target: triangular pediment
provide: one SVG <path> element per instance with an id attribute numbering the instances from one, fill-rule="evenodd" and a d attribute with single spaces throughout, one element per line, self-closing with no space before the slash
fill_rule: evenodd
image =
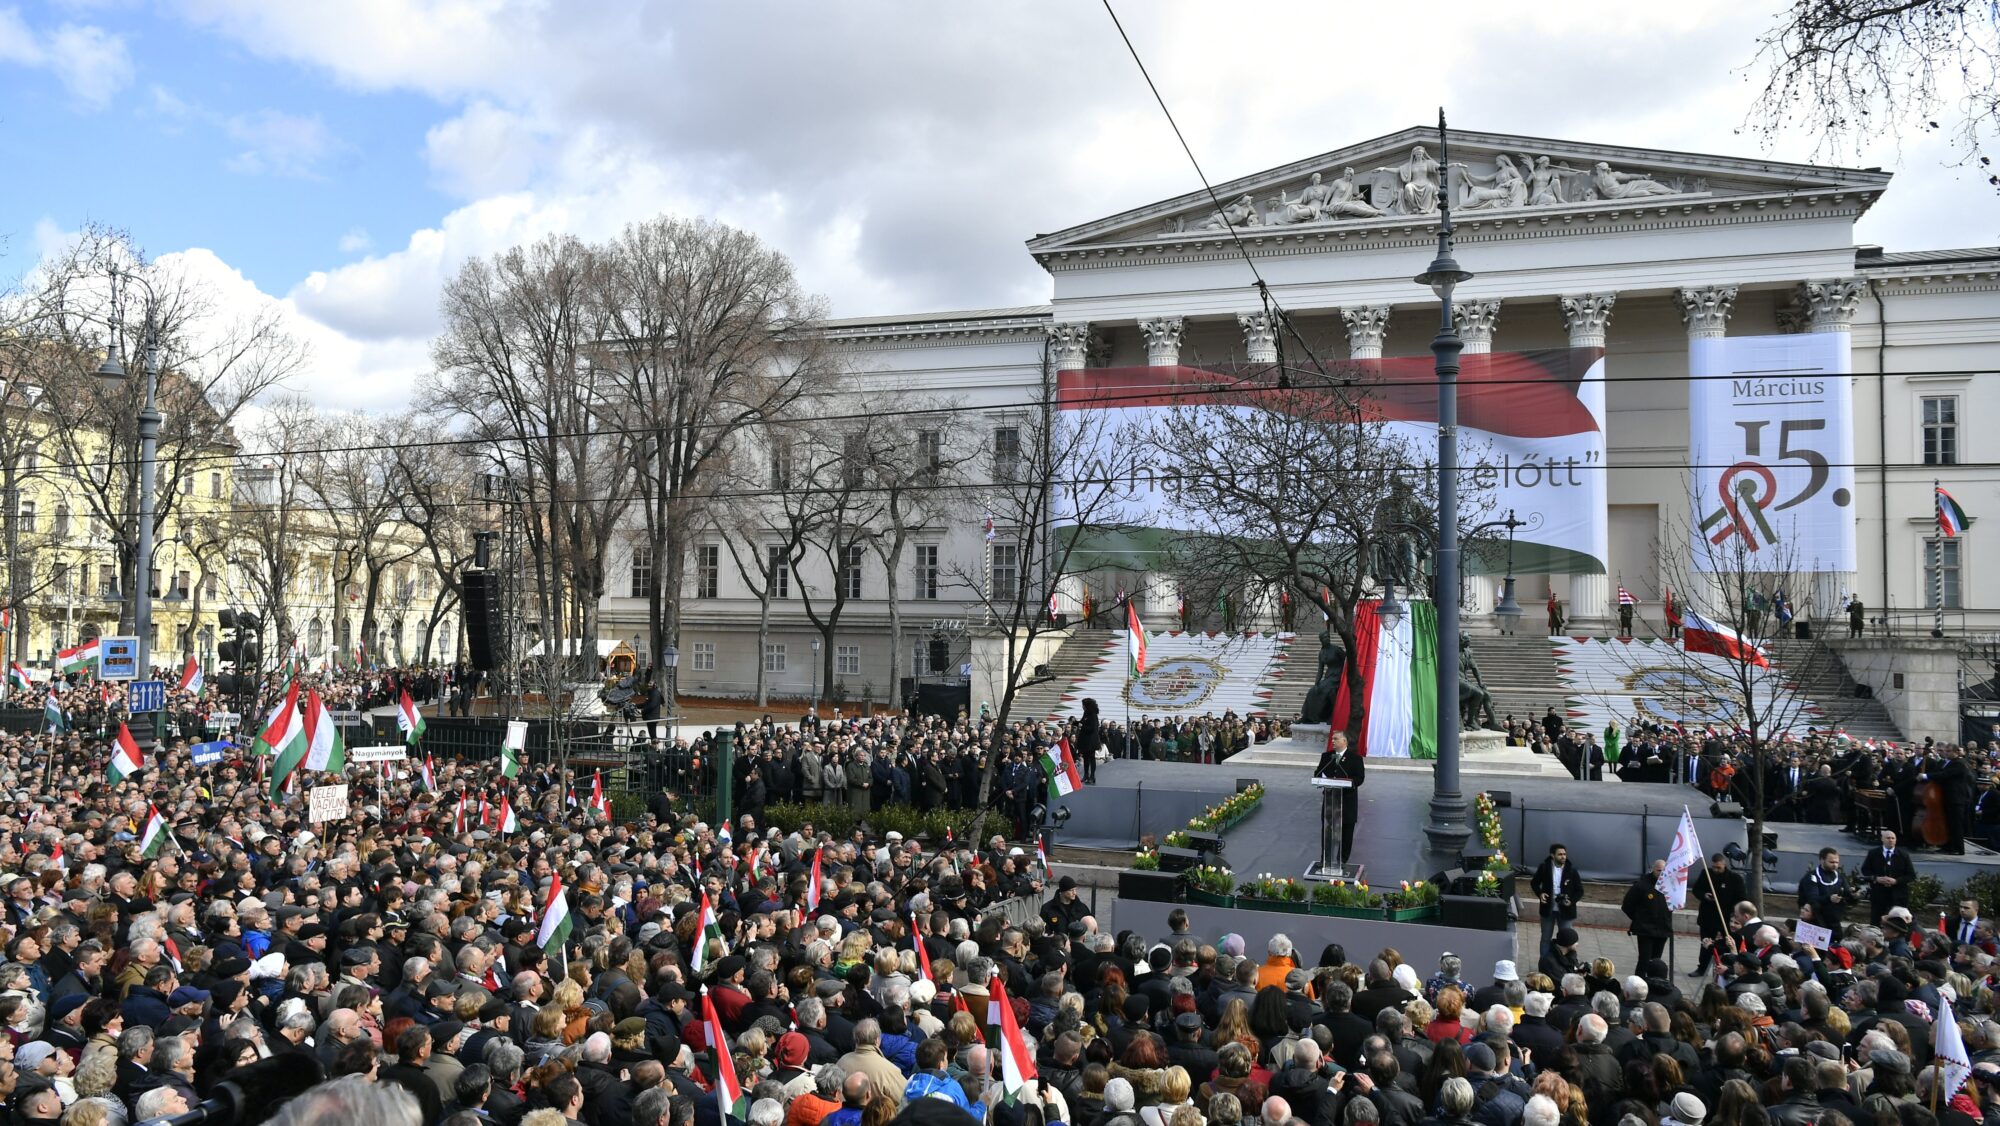
<path id="1" fill-rule="evenodd" d="M 1450 131 L 1449 168 L 1441 166 L 1436 128 L 1416 127 L 1215 186 L 1215 200 L 1202 190 L 1031 239 L 1027 248 L 1038 257 L 1084 249 L 1228 238 L 1230 230 L 1268 235 L 1434 224 L 1447 197 L 1455 219 L 1470 221 L 1663 206 L 1690 206 L 1824 195 L 1857 197 L 1864 207 L 1889 183 L 1889 173 L 1455 130 Z"/>

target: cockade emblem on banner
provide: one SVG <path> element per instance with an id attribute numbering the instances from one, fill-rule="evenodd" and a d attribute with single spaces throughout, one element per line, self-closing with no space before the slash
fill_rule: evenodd
<path id="1" fill-rule="evenodd" d="M 1637 669 L 1621 678 L 1625 687 L 1633 693 L 1634 721 L 1689 725 L 1736 725 L 1740 707 L 1731 699 L 1732 685 L 1723 678 L 1693 669 L 1655 666 Z"/>
<path id="2" fill-rule="evenodd" d="M 1814 498 L 1828 485 L 1832 473 L 1825 454 L 1803 445 L 1804 436 L 1827 428 L 1825 419 L 1792 419 L 1779 421 L 1780 461 L 1797 461 L 1806 469 L 1806 479 L 1794 496 L 1780 500 L 1777 473 L 1763 461 L 1763 431 L 1771 424 L 1767 421 L 1738 421 L 1737 428 L 1742 432 L 1745 457 L 1722 471 L 1716 479 L 1716 506 L 1705 515 L 1699 527 L 1712 544 L 1720 545 L 1740 536 L 1744 550 L 1754 553 L 1777 544 L 1779 536 L 1766 514 L 1793 508 Z M 1851 502 L 1851 493 L 1844 487 L 1831 491 L 1832 504 L 1845 509 Z"/>
<path id="3" fill-rule="evenodd" d="M 1159 660 L 1151 665 L 1145 674 L 1128 682 L 1124 693 L 1127 702 L 1136 708 L 1156 710 L 1191 710 L 1203 704 L 1225 680 L 1226 671 L 1218 662 L 1198 657 L 1178 656 Z"/>

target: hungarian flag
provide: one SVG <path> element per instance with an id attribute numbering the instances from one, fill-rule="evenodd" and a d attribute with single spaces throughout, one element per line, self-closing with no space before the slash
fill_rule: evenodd
<path id="1" fill-rule="evenodd" d="M 100 649 L 98 639 L 93 639 L 77 646 L 59 651 L 57 655 L 57 671 L 64 674 L 82 671 L 93 671 L 99 660 Z"/>
<path id="2" fill-rule="evenodd" d="M 11 608 L 6 609 L 0 609 L 0 633 L 4 633 L 11 632 L 13 625 L 13 612 Z"/>
<path id="3" fill-rule="evenodd" d="M 273 801 L 278 801 L 292 775 L 303 763 L 309 750 L 305 728 L 300 712 L 297 686 L 295 682 L 289 688 L 285 699 L 274 712 L 266 726 L 253 745 L 260 753 L 274 756 L 275 760 L 270 779 L 269 795 Z"/>
<path id="4" fill-rule="evenodd" d="M 1710 621 L 1693 610 L 1683 612 L 1683 648 L 1688 654 L 1705 653 L 1720 656 L 1733 661 L 1768 667 L 1769 660 L 1761 647 L 1744 639 L 1734 629 Z"/>
<path id="5" fill-rule="evenodd" d="M 1047 608 L 1049 618 L 1052 622 L 1059 616 L 1057 594 L 1052 590 L 1049 595 Z"/>
<path id="6" fill-rule="evenodd" d="M 1136 611 L 1136 606 L 1128 601 L 1127 605 L 1128 617 L 1128 653 L 1129 663 L 1128 676 L 1135 679 L 1145 674 L 1147 645 L 1145 632 Z"/>
<path id="7" fill-rule="evenodd" d="M 1620 585 L 1617 589 L 1617 602 L 1619 606 L 1635 606 L 1638 601 L 1631 593 L 1628 589 Z"/>
<path id="8" fill-rule="evenodd" d="M 144 769 L 144 762 L 136 743 L 127 726 L 121 723 L 113 743 L 107 774 L 110 783 L 114 785 L 127 778 L 132 777 Z"/>
<path id="9" fill-rule="evenodd" d="M 62 843 L 59 839 L 53 846 L 51 854 L 51 864 L 59 870 L 67 872 L 67 863 Z"/>
<path id="10" fill-rule="evenodd" d="M 330 713 L 314 687 L 308 690 L 308 698 L 304 715 L 304 726 L 308 749 L 304 762 L 305 769 L 329 772 L 342 772 L 346 764 L 344 742 Z"/>
<path id="11" fill-rule="evenodd" d="M 1969 526 L 1970 520 L 1963 509 L 1948 492 L 1941 487 L 1934 486 L 1937 524 L 1941 535 L 1948 538 L 1955 537 Z"/>
<path id="12" fill-rule="evenodd" d="M 183 693 L 198 693 L 202 690 L 204 683 L 204 675 L 198 659 L 191 654 L 185 663 L 182 677 L 177 690 Z"/>
<path id="13" fill-rule="evenodd" d="M 1682 614 L 1677 607 L 1670 588 L 1665 591 L 1665 598 L 1663 614 L 1664 618 L 1671 627 L 1678 628 L 1683 624 Z"/>
<path id="14" fill-rule="evenodd" d="M 709 992 L 704 988 L 702 992 L 702 1010 L 706 1039 L 713 1055 L 717 1078 L 715 1093 L 722 1117 L 746 1120 L 743 1104 L 745 1099 L 728 1046 L 728 1036 L 720 1020 Z"/>
<path id="15" fill-rule="evenodd" d="M 454 834 L 464 834 L 467 830 L 467 811 L 468 797 L 462 793 L 458 800 L 455 811 Z"/>
<path id="16" fill-rule="evenodd" d="M 997 1011 L 997 1020 L 989 1021 L 1000 1027 L 1001 1081 L 1007 1098 L 1011 1103 L 1037 1076 L 1033 1053 L 1029 1049 L 1005 991 L 1003 975 L 996 971 L 990 983 L 991 1007 Z"/>
<path id="17" fill-rule="evenodd" d="M 822 850 L 816 848 L 811 867 L 806 897 L 808 910 L 816 910 L 821 900 L 822 890 Z"/>
<path id="18" fill-rule="evenodd" d="M 499 813 L 499 832 L 504 835 L 520 831 L 518 819 L 512 808 L 510 795 L 503 795 Z"/>
<path id="19" fill-rule="evenodd" d="M 1342 680 L 1330 724 L 1331 732 L 1345 731 L 1358 709 L 1363 719 L 1355 748 L 1358 754 L 1376 757 L 1434 759 L 1437 753 L 1436 690 L 1438 663 L 1436 605 L 1425 600 L 1405 604 L 1405 612 L 1390 621 L 1383 619 L 1377 600 L 1357 603 L 1354 616 L 1355 644 L 1349 666 L 1361 675 L 1359 696 Z"/>
<path id="20" fill-rule="evenodd" d="M 501 751 L 501 771 L 504 778 L 511 780 L 518 776 L 527 736 L 527 723 L 518 720 L 509 722 L 506 728 Z"/>
<path id="21" fill-rule="evenodd" d="M 1045 877 L 1053 875 L 1043 842 L 1039 837 L 1036 842 L 1036 852 L 1039 863 L 1043 870 Z"/>
<path id="22" fill-rule="evenodd" d="M 423 784 L 426 791 L 435 792 L 436 786 L 433 762 L 431 755 L 427 752 L 421 765 L 420 770 Z"/>
<path id="23" fill-rule="evenodd" d="M 727 955 L 727 943 L 721 934 L 718 921 L 705 889 L 701 894 L 700 909 L 694 942 L 694 949 L 689 962 L 690 973 L 699 974 L 708 963 L 708 947 L 711 939 L 719 945 L 722 957 Z"/>
<path id="24" fill-rule="evenodd" d="M 571 934 L 572 922 L 563 886 L 559 875 L 552 875 L 550 891 L 544 905 L 537 935 L 537 946 L 551 957 L 556 957 Z"/>
<path id="25" fill-rule="evenodd" d="M 419 741 L 425 729 L 426 724 L 423 716 L 405 688 L 401 693 L 397 709 L 397 722 L 399 730 L 405 734 L 406 743 L 414 745 Z"/>
<path id="26" fill-rule="evenodd" d="M 67 729 L 67 723 L 55 687 L 52 683 L 44 703 L 44 716 L 48 734 L 63 734 Z"/>
<path id="27" fill-rule="evenodd" d="M 610 821 L 612 816 L 611 804 L 604 790 L 600 771 L 595 771 L 593 777 L 593 788 L 589 804 L 591 809 L 606 821 Z"/>
<path id="28" fill-rule="evenodd" d="M 153 858 L 159 855 L 167 837 L 166 826 L 163 818 L 156 807 L 149 804 L 148 817 L 140 837 L 140 846 L 143 857 Z"/>
<path id="29" fill-rule="evenodd" d="M 9 664 L 8 677 L 8 684 L 10 689 L 26 692 L 32 690 L 33 682 L 26 670 L 17 661 Z"/>
<path id="30" fill-rule="evenodd" d="M 1066 737 L 1054 744 L 1044 748 L 1041 758 L 1041 765 L 1048 778 L 1049 798 L 1054 800 L 1076 791 L 1082 784 Z"/>

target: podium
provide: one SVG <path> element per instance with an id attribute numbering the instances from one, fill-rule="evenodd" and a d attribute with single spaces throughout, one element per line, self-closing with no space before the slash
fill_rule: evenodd
<path id="1" fill-rule="evenodd" d="M 1322 796 L 1320 858 L 1309 866 L 1303 875 L 1307 880 L 1337 880 L 1358 881 L 1363 878 L 1363 866 L 1349 864 L 1342 850 L 1346 796 L 1355 790 L 1352 781 L 1346 778 L 1314 777 L 1311 781 Z"/>

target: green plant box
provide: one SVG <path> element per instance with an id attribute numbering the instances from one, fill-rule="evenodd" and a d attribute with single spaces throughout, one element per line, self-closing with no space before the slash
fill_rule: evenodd
<path id="1" fill-rule="evenodd" d="M 1185 893 L 1187 903 L 1226 908 L 1233 908 L 1237 906 L 1235 897 L 1231 894 L 1213 892 L 1189 886 Z"/>
<path id="2" fill-rule="evenodd" d="M 1379 920 L 1383 917 L 1382 908 L 1353 907 L 1313 904 L 1310 911 L 1312 915 L 1326 917 L 1374 920 Z"/>
<path id="3" fill-rule="evenodd" d="M 1300 914 L 1308 914 L 1311 906 L 1307 901 L 1294 902 L 1285 900 L 1260 899 L 1239 897 L 1237 901 L 1237 907 L 1270 912 Z"/>
<path id="4" fill-rule="evenodd" d="M 1442 908 L 1437 904 L 1428 904 L 1422 906 L 1403 908 L 1390 907 L 1385 910 L 1385 919 L 1394 922 L 1410 922 L 1434 920 L 1439 917 Z"/>

